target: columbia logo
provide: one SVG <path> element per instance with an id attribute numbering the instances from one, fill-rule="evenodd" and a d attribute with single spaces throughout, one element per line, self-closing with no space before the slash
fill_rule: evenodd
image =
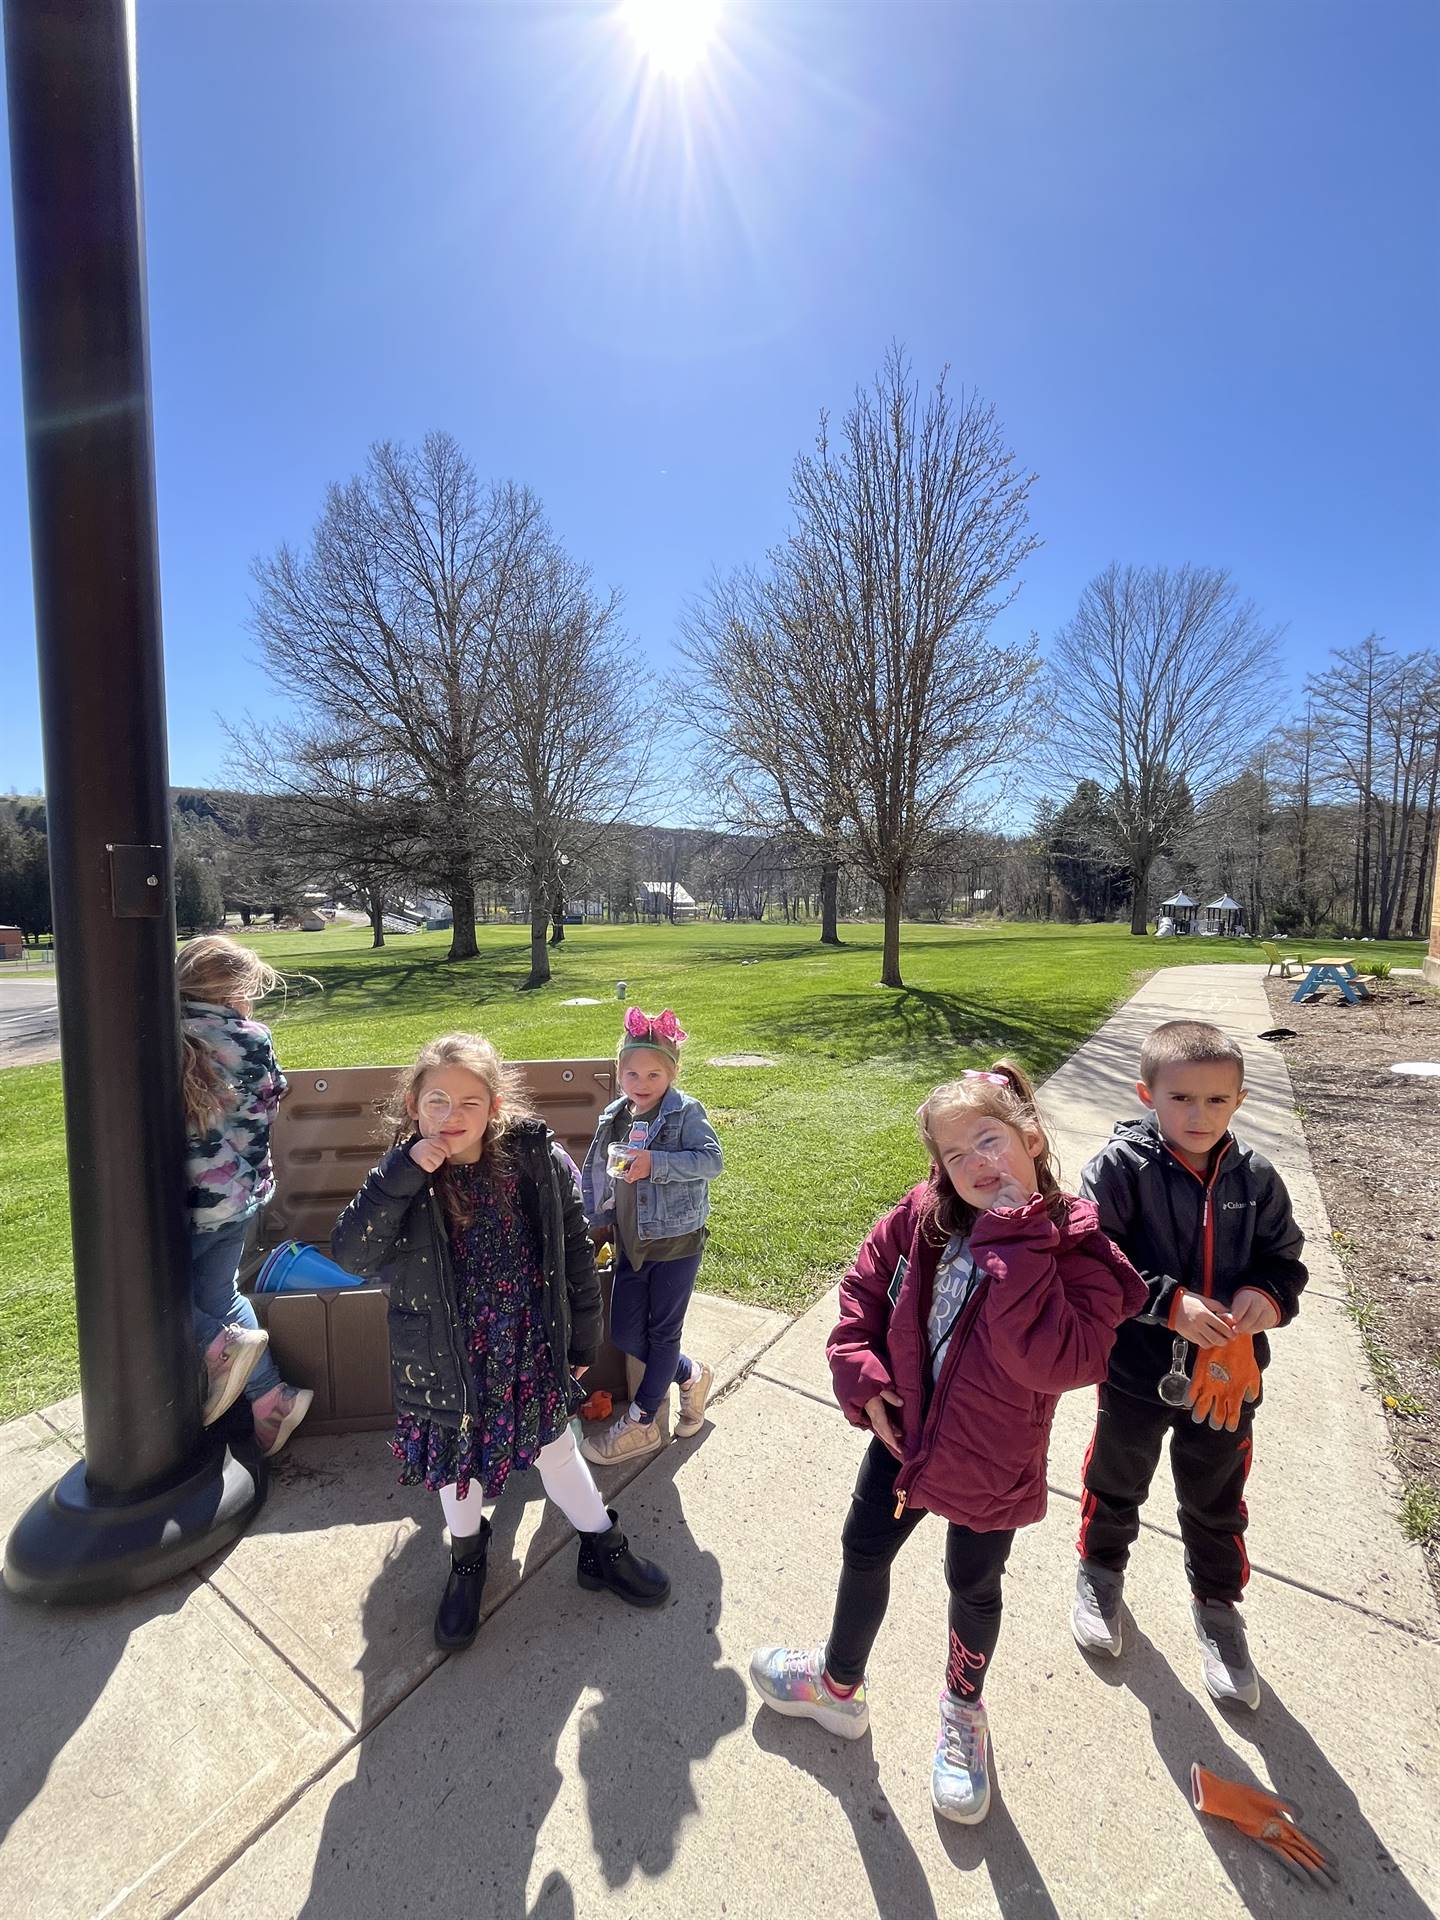
<path id="1" fill-rule="evenodd" d="M 1257 1201 L 1253 1198 L 1247 1200 L 1228 1200 L 1221 1203 L 1221 1211 L 1237 1211 L 1255 1207 Z"/>

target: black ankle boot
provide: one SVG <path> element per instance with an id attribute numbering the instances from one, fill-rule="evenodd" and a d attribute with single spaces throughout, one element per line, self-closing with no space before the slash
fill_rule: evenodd
<path id="1" fill-rule="evenodd" d="M 657 1606 L 669 1596 L 670 1580 L 661 1569 L 633 1553 L 620 1529 L 615 1511 L 607 1509 L 612 1524 L 604 1533 L 581 1533 L 577 1569 L 577 1581 L 584 1588 L 597 1591 L 607 1588 L 629 1604 L 642 1607 Z"/>
<path id="2" fill-rule="evenodd" d="M 436 1646 L 445 1651 L 461 1651 L 471 1646 L 478 1629 L 492 1523 L 485 1518 L 478 1534 L 453 1541 L 451 1570 L 435 1620 L 434 1637 Z"/>

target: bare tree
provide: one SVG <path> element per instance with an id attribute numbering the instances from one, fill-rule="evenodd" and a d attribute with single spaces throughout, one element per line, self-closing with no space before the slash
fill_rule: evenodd
<path id="1" fill-rule="evenodd" d="M 1034 478 L 1017 469 L 992 409 L 971 392 L 951 397 L 944 374 L 923 397 L 901 348 L 894 347 L 870 390 L 860 389 L 835 435 L 823 415 L 814 451 L 796 458 L 790 485 L 795 527 L 759 585 L 743 584 L 728 603 L 715 600 L 690 631 L 690 656 L 710 690 L 706 724 L 713 747 L 735 755 L 738 783 L 747 784 L 774 825 L 803 829 L 824 849 L 844 841 L 882 896 L 884 916 L 882 984 L 900 987 L 900 920 L 907 881 L 930 839 L 942 826 L 960 824 L 1004 767 L 1021 733 L 1021 699 L 1036 669 L 1032 650 L 990 643 L 989 627 L 1018 589 L 1017 570 L 1037 543 L 1027 531 L 1027 499 Z M 743 641 L 740 660 L 725 660 L 726 634 Z"/>
<path id="2" fill-rule="evenodd" d="M 1440 657 L 1431 651 L 1398 656 L 1373 633 L 1357 646 L 1333 656 L 1334 665 L 1308 683 L 1319 721 L 1318 771 L 1329 796 L 1353 802 L 1355 809 L 1353 917 L 1361 932 L 1387 938 L 1403 920 L 1407 895 L 1412 901 L 1411 926 L 1419 915 L 1435 820 L 1435 790 L 1440 771 Z"/>
<path id="3" fill-rule="evenodd" d="M 428 865 L 453 911 L 452 960 L 475 955 L 475 858 L 485 810 L 492 797 L 493 700 L 497 654 L 513 618 L 516 591 L 543 530 L 538 501 L 514 485 L 482 486 L 457 443 L 445 433 L 431 433 L 416 452 L 385 442 L 372 447 L 364 474 L 330 491 L 307 552 L 283 546 L 271 560 L 257 562 L 254 624 L 269 673 L 309 715 L 317 735 L 366 739 L 376 759 L 401 770 L 407 789 L 424 801 L 430 819 Z"/>
<path id="4" fill-rule="evenodd" d="M 840 946 L 837 909 L 843 803 L 824 713 L 813 696 L 822 668 L 816 643 L 786 590 L 791 584 L 782 555 L 767 575 L 745 570 L 715 581 L 682 619 L 683 652 L 693 671 L 676 682 L 674 703 L 701 744 L 698 770 L 726 829 L 767 841 L 782 834 L 798 851 L 808 849 L 819 869 L 822 944 Z"/>
<path id="5" fill-rule="evenodd" d="M 260 726 L 250 721 L 228 727 L 231 769 L 248 789 L 267 798 L 257 817 L 254 839 L 262 851 L 278 854 L 304 873 L 307 883 L 323 878 L 357 893 L 365 902 L 375 948 L 383 947 L 385 909 L 411 887 L 426 865 L 430 842 L 430 817 L 424 794 L 414 791 L 411 768 L 394 757 L 375 754 L 370 734 L 310 733 L 302 727 L 283 723 Z"/>
<path id="6" fill-rule="evenodd" d="M 1057 787 L 1071 787 L 1078 776 L 1094 778 L 1106 796 L 1117 850 L 1128 863 L 1132 880 L 1131 933 L 1145 934 L 1151 866 L 1188 815 L 1188 809 L 1238 771 L 1268 723 L 1274 699 L 1274 659 L 1279 630 L 1266 627 L 1223 570 L 1192 566 L 1140 569 L 1113 564 L 1084 588 L 1077 612 L 1051 648 L 1051 692 L 1042 759 Z"/>
<path id="7" fill-rule="evenodd" d="M 1023 732 L 1021 701 L 1036 668 L 1032 650 L 990 643 L 989 627 L 1019 589 L 1018 570 L 1038 542 L 1028 531 L 1028 496 L 1035 477 L 1018 470 L 992 408 L 967 391 L 952 401 L 944 372 L 924 400 L 900 348 L 892 348 L 871 390 L 858 392 L 834 442 L 823 418 L 815 452 L 797 460 L 790 490 L 798 521 L 787 552 L 794 625 L 824 645 L 830 656 L 820 672 L 821 711 L 845 822 L 854 834 L 857 861 L 881 891 L 884 910 L 883 985 L 901 987 L 898 929 L 910 872 L 938 827 L 962 824 L 1012 754 Z"/>
<path id="8" fill-rule="evenodd" d="M 634 802 L 646 771 L 651 728 L 642 724 L 645 684 L 619 626 L 620 597 L 595 593 L 588 569 L 564 553 L 547 530 L 534 544 L 516 598 L 513 622 L 494 660 L 495 770 L 502 796 L 489 824 L 495 858 L 513 874 L 524 875 L 532 939 L 528 987 L 540 987 L 552 977 L 547 937 L 563 887 L 563 864 L 583 859 Z"/>

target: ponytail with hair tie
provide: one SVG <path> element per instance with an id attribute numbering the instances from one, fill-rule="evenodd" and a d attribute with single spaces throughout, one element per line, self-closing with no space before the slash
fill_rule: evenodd
<path id="1" fill-rule="evenodd" d="M 943 1237 L 956 1230 L 968 1232 L 975 1214 L 960 1198 L 941 1165 L 932 1127 L 946 1113 L 962 1109 L 989 1113 L 1012 1127 L 1033 1127 L 1041 1135 L 1042 1147 L 1034 1162 L 1038 1190 L 1054 1223 L 1063 1222 L 1067 1208 L 1047 1130 L 1038 1109 L 1034 1089 L 1025 1071 L 1013 1061 L 1001 1057 L 987 1069 L 965 1068 L 956 1078 L 933 1090 L 917 1109 L 917 1121 L 923 1142 L 931 1158 L 934 1192 L 930 1213 L 935 1228 Z"/>

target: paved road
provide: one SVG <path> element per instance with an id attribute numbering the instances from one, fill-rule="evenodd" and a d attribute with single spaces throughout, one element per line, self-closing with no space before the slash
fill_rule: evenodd
<path id="1" fill-rule="evenodd" d="M 59 1059 L 59 1037 L 56 982 L 50 978 L 21 977 L 0 981 L 0 1068 L 51 1062 Z"/>

